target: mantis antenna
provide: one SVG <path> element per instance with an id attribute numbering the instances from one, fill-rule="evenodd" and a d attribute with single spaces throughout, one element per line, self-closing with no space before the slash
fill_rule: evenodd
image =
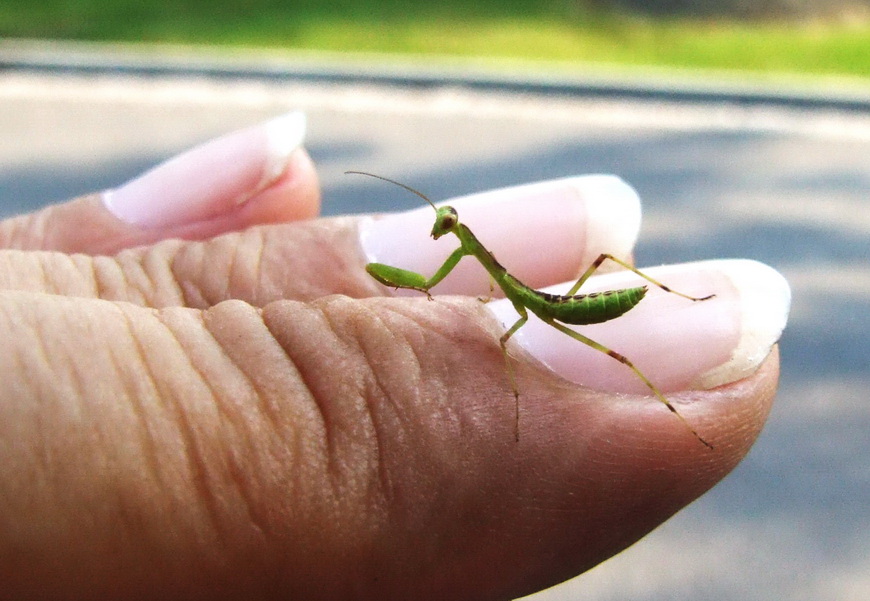
<path id="1" fill-rule="evenodd" d="M 400 187 L 416 195 L 425 200 L 437 211 L 437 208 L 433 202 L 425 195 L 421 192 L 407 185 L 389 178 L 366 172 L 360 171 L 346 171 L 345 174 L 357 174 L 367 176 L 391 183 Z"/>

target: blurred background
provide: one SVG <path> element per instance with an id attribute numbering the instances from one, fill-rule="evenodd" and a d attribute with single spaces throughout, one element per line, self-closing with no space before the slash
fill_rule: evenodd
<path id="1" fill-rule="evenodd" d="M 347 169 L 362 169 L 400 179 L 437 199 L 541 179 L 596 172 L 616 173 L 636 187 L 644 202 L 644 223 L 636 256 L 640 266 L 721 257 L 748 257 L 782 270 L 794 288 L 793 312 L 782 342 L 782 386 L 767 428 L 748 458 L 721 484 L 632 548 L 588 573 L 531 599 L 656 600 L 862 600 L 870 598 L 870 269 L 870 0 L 543 0 L 422 3 L 405 0 L 329 0 L 296 4 L 265 0 L 153 3 L 123 0 L 5 0 L 0 9 L 0 217 L 115 185 L 196 143 L 299 107 L 309 114 L 308 148 L 322 171 L 325 215 L 416 207 L 419 200 L 395 188 L 340 175 Z"/>

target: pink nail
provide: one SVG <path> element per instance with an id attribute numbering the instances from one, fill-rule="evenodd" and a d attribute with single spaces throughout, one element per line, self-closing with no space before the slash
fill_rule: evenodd
<path id="1" fill-rule="evenodd" d="M 675 290 L 694 296 L 717 295 L 713 299 L 695 302 L 663 291 L 628 271 L 593 277 L 579 292 L 583 293 L 635 286 L 648 285 L 650 290 L 638 305 L 620 317 L 601 324 L 571 327 L 584 335 L 626 356 L 663 392 L 712 388 L 751 375 L 769 353 L 785 326 L 790 304 L 790 290 L 787 282 L 778 272 L 763 264 L 747 260 L 722 260 L 648 269 L 644 272 Z M 599 390 L 649 395 L 649 389 L 631 370 L 609 356 L 565 335 L 533 317 L 510 340 L 567 380 Z M 487 305 L 507 329 L 519 318 L 508 301 L 500 300 Z M 545 290 L 563 294 L 571 283 Z"/>
<path id="2" fill-rule="evenodd" d="M 281 177 L 290 161 L 290 155 L 303 144 L 305 129 L 305 115 L 300 112 L 293 112 L 265 123 L 235 132 L 203 144 L 168 160 L 135 179 L 116 189 L 103 193 L 103 201 L 108 210 L 124 222 L 146 228 L 179 226 L 207 220 L 228 212 L 270 186 Z"/>

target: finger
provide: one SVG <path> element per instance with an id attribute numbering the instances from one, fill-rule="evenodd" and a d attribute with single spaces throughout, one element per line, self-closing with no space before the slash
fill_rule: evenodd
<path id="1" fill-rule="evenodd" d="M 314 167 L 302 147 L 305 124 L 302 113 L 292 113 L 275 120 L 239 131 L 201 145 L 170 160 L 116 189 L 85 197 L 0 223 L 0 246 L 8 248 L 104 254 L 169 238 L 202 239 L 257 224 L 299 220 L 316 216 L 319 208 L 319 188 Z"/>
<path id="2" fill-rule="evenodd" d="M 251 228 L 200 242 L 168 240 L 149 246 L 126 250 L 112 257 L 77 255 L 49 252 L 0 251 L 0 290 L 42 292 L 60 295 L 122 301 L 155 308 L 174 306 L 206 308 L 228 299 L 240 299 L 259 307 L 278 299 L 310 300 L 329 294 L 344 294 L 355 298 L 380 294 L 380 288 L 364 271 L 365 261 L 359 246 L 358 220 L 354 218 L 334 218 Z"/>
<path id="3" fill-rule="evenodd" d="M 113 258 L 66 257 L 53 254 L 0 253 L 0 288 L 122 300 L 153 306 L 183 305 L 203 308 L 232 297 L 260 306 L 277 299 L 309 300 L 335 292 L 355 297 L 392 294 L 366 274 L 363 268 L 368 261 L 383 261 L 430 275 L 459 242 L 452 235 L 445 245 L 428 238 L 433 216 L 430 206 L 418 210 L 377 219 L 361 217 L 326 219 L 260 228 L 225 235 L 203 242 L 164 241 L 151 247 L 128 250 Z M 574 277 L 604 250 L 623 257 L 629 255 L 638 230 L 640 211 L 636 193 L 619 179 L 608 176 L 585 176 L 504 189 L 456 200 L 453 205 L 479 227 L 478 235 L 519 278 L 533 286 L 551 284 Z M 488 294 L 490 281 L 473 259 L 467 257 L 436 291 Z"/>
<path id="4" fill-rule="evenodd" d="M 522 402 L 521 441 L 515 442 L 513 400 L 497 340 L 502 330 L 484 305 L 469 299 L 351 299 L 335 295 L 312 303 L 276 302 L 260 310 L 239 302 L 222 303 L 204 312 L 176 308 L 154 311 L 127 304 L 5 292 L 0 337 L 13 345 L 0 359 L 6 391 L 20 397 L 0 404 L 0 439 L 17 443 L 0 445 L 0 484 L 16 488 L 43 481 L 36 494 L 7 494 L 0 532 L 0 557 L 17 557 L 17 568 L 2 575 L 8 590 L 61 590 L 74 596 L 171 592 L 192 597 L 283 592 L 301 598 L 451 598 L 506 598 L 532 592 L 587 569 L 638 539 L 727 474 L 751 446 L 767 415 L 776 384 L 776 355 L 762 360 L 775 340 L 749 337 L 755 372 L 736 383 L 682 395 L 681 411 L 717 445 L 713 452 L 695 442 L 653 398 L 578 389 L 550 371 L 520 362 L 517 370 Z M 21 525 L 41 523 L 36 532 Z"/>

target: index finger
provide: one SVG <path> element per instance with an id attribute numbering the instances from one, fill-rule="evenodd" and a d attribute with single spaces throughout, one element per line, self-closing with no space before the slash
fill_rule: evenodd
<path id="1" fill-rule="evenodd" d="M 430 206 L 381 217 L 353 216 L 256 227 L 199 242 L 168 240 L 146 247 L 126 250 L 113 257 L 66 256 L 55 253 L 0 251 L 0 288 L 120 300 L 153 307 L 182 306 L 205 308 L 227 299 L 240 299 L 259 307 L 279 298 L 306 301 L 330 294 L 343 294 L 356 298 L 391 294 L 365 273 L 365 263 L 377 260 L 420 272 L 433 271 L 459 243 L 437 244 L 427 237 L 434 217 Z M 534 287 L 573 278 L 603 249 L 620 256 L 629 255 L 638 229 L 640 211 L 636 193 L 626 184 L 613 176 L 583 176 L 497 190 L 451 201 L 512 274 Z M 436 292 L 476 295 L 489 294 L 489 277 L 468 258 Z"/>

